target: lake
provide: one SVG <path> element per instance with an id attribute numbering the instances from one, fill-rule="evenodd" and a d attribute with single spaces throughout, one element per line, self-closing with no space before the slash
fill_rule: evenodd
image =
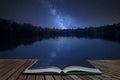
<path id="1" fill-rule="evenodd" d="M 21 59 L 28 58 L 26 59 L 32 58 L 39 59 L 39 64 L 42 65 L 58 65 L 62 67 L 65 63 L 67 66 L 72 65 L 80 65 L 87 66 L 90 64 L 87 64 L 87 60 L 100 59 L 120 59 L 120 43 L 118 42 L 111 41 L 107 40 L 99 39 L 86 38 L 68 37 L 58 37 L 54 38 L 50 38 L 41 40 L 38 40 L 29 44 L 25 45 L 21 44 L 16 46 L 16 47 L 8 49 L 1 50 L 0 53 L 0 57 L 1 59 L 10 58 L 17 58 Z M 8 46 L 15 46 L 13 45 L 5 45 Z"/>

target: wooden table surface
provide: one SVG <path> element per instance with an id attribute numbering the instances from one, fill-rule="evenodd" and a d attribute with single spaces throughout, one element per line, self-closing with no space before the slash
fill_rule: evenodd
<path id="1" fill-rule="evenodd" d="M 22 73 L 26 67 L 27 67 L 35 61 L 34 59 L 0 59 L 0 80 L 120 80 L 120 60 L 90 60 L 88 61 L 96 67 L 100 69 L 103 73 L 102 75 L 26 75 L 22 74 Z"/>

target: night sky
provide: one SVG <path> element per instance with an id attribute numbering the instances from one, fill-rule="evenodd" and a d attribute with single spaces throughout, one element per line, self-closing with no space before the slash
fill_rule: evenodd
<path id="1" fill-rule="evenodd" d="M 80 28 L 92 26 L 98 26 L 110 24 L 116 23 L 120 22 L 120 0 L 0 0 L 0 18 L 4 19 L 8 19 L 16 21 L 20 23 L 30 23 L 34 25 L 39 26 L 53 28 L 53 27 L 56 28 L 62 29 L 75 28 L 80 27 Z"/>

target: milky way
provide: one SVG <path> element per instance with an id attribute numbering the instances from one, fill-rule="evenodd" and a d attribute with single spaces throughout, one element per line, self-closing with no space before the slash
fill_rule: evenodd
<path id="1" fill-rule="evenodd" d="M 55 0 L 48 0 L 44 1 L 44 0 L 42 2 L 45 7 L 49 9 L 50 13 L 54 16 L 56 20 L 55 20 L 58 26 L 57 28 L 63 29 L 67 29 L 67 26 L 69 26 L 71 22 L 71 20 L 69 16 L 64 17 L 66 16 L 62 13 L 64 12 L 61 12 L 59 8 L 57 8 L 57 7 L 54 3 Z"/>
<path id="2" fill-rule="evenodd" d="M 9 20 L 13 20 L 19 23 L 30 23 L 36 26 L 38 26 L 50 28 L 68 29 L 75 28 L 95 27 L 103 26 L 105 25 L 109 25 L 120 22 L 120 0 L 0 0 L 0 18 Z"/>

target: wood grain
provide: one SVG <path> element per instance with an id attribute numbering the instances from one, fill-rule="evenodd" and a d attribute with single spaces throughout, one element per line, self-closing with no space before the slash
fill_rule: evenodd
<path id="1" fill-rule="evenodd" d="M 98 68 L 104 73 L 101 75 L 26 75 L 21 73 L 30 65 L 36 61 L 37 60 L 31 59 L 0 59 L 0 80 L 120 80 L 120 60 L 89 60 L 89 62 L 97 68 Z"/>

